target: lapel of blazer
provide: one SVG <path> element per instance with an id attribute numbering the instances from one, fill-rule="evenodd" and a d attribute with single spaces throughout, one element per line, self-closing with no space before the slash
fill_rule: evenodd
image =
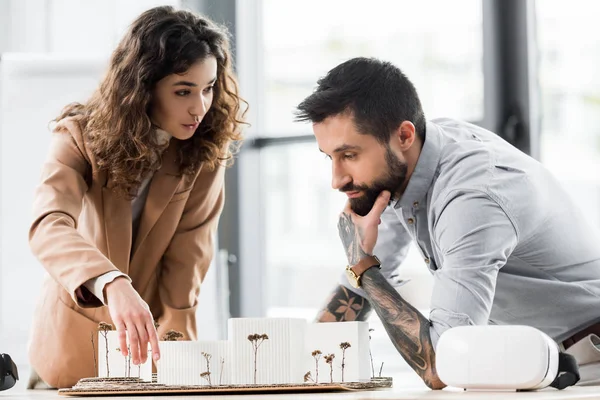
<path id="1" fill-rule="evenodd" d="M 114 193 L 109 179 L 108 185 L 102 187 L 103 215 L 108 254 L 109 258 L 116 267 L 127 275 L 129 267 L 129 258 L 131 249 L 132 231 L 132 224 L 131 201 Z"/>
<path id="2" fill-rule="evenodd" d="M 133 260 L 137 252 L 141 247 L 153 227 L 169 203 L 179 185 L 183 178 L 179 171 L 177 160 L 177 140 L 171 140 L 170 144 L 163 155 L 162 166 L 154 175 L 150 183 L 149 191 L 146 200 L 141 217 L 131 259 Z"/>

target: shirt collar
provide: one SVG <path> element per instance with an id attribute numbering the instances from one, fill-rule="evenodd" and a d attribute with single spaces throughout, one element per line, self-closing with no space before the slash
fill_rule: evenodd
<path id="1" fill-rule="evenodd" d="M 170 140 L 173 136 L 166 131 L 160 128 L 156 129 L 157 140 L 158 144 L 162 146 L 162 145 L 166 145 Z"/>
<path id="2" fill-rule="evenodd" d="M 410 178 L 406 189 L 399 200 L 394 204 L 394 208 L 410 209 L 417 202 L 421 201 L 428 192 L 431 185 L 440 160 L 442 146 L 440 133 L 438 127 L 433 123 L 427 120 L 426 127 L 426 137 L 414 170 Z"/>

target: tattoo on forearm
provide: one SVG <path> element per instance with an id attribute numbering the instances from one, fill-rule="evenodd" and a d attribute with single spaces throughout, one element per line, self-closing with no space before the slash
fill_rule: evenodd
<path id="1" fill-rule="evenodd" d="M 419 313 L 413 306 L 406 302 L 381 274 L 377 268 L 370 268 L 362 276 L 362 287 L 366 293 L 371 305 L 380 318 L 393 344 L 407 362 L 423 380 L 427 386 L 433 389 L 440 389 L 445 387 L 437 375 L 435 363 L 435 354 L 429 332 L 430 321 Z"/>
<path id="2" fill-rule="evenodd" d="M 361 247 L 361 243 L 363 238 L 363 234 L 361 229 L 355 225 L 350 214 L 344 212 L 340 215 L 338 223 L 338 231 L 347 255 L 348 261 L 350 265 L 354 265 L 358 263 L 360 259 L 367 255 Z"/>
<path id="3" fill-rule="evenodd" d="M 324 308 L 317 317 L 317 322 L 330 322 L 353 321 L 363 321 L 367 319 L 371 311 L 371 307 L 368 301 L 363 297 L 354 293 L 341 285 L 333 291 Z"/>

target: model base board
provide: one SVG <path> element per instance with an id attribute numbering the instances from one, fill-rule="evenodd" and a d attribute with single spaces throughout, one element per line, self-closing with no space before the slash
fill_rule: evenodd
<path id="1" fill-rule="evenodd" d="M 305 392 L 349 391 L 382 389 L 392 387 L 392 378 L 376 378 L 366 382 L 325 383 L 285 384 L 258 384 L 210 386 L 206 385 L 196 386 L 186 386 L 166 385 L 148 382 L 137 378 L 83 378 L 72 388 L 59 390 L 57 394 L 65 396 L 101 396 L 138 395 L 157 395 L 168 394 L 172 395 L 211 394 L 219 393 L 226 394 L 278 393 Z"/>

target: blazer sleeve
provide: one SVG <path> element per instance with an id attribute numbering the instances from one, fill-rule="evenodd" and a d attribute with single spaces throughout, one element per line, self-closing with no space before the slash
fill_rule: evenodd
<path id="1" fill-rule="evenodd" d="M 214 237 L 224 203 L 224 175 L 225 167 L 219 166 L 212 170 L 203 167 L 196 179 L 183 211 L 182 216 L 175 233 L 164 255 L 158 285 L 163 311 L 162 316 L 158 318 L 161 328 L 158 333 L 171 329 L 177 330 L 185 334 L 185 339 L 196 340 L 196 321 L 195 314 L 201 285 L 214 255 Z"/>
<path id="2" fill-rule="evenodd" d="M 70 130 L 60 129 L 53 132 L 48 156 L 42 167 L 41 182 L 35 190 L 33 208 L 34 219 L 29 232 L 29 241 L 32 252 L 54 280 L 60 284 L 70 295 L 75 303 L 82 307 L 97 307 L 103 304 L 97 299 L 84 303 L 75 292 L 87 281 L 108 272 L 119 270 L 98 249 L 83 238 L 77 230 L 78 220 L 82 207 L 82 199 L 88 188 L 85 177 L 92 168 Z"/>

